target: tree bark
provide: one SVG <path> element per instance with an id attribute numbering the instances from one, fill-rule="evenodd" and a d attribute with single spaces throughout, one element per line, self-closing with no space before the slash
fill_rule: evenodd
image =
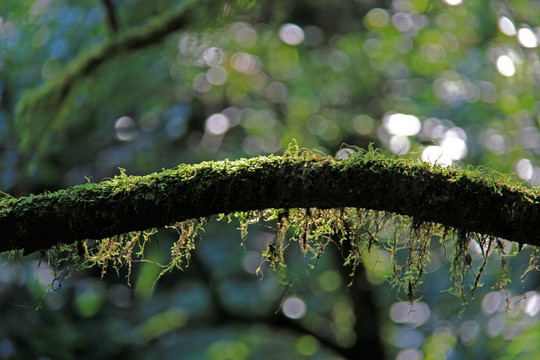
<path id="1" fill-rule="evenodd" d="M 85 239 L 99 239 L 127 232 L 159 227 L 193 218 L 205 217 L 214 214 L 272 208 L 338 208 L 351 207 L 380 210 L 410 216 L 415 223 L 432 222 L 459 229 L 467 233 L 480 233 L 513 241 L 523 244 L 540 245 L 540 233 L 536 230 L 540 220 L 540 207 L 537 196 L 532 190 L 469 171 L 443 168 L 396 159 L 389 159 L 377 153 L 358 153 L 344 161 L 328 157 L 321 158 L 310 155 L 261 157 L 231 161 L 204 162 L 196 165 L 182 165 L 177 168 L 144 176 L 129 176 L 122 174 L 110 180 L 77 186 L 65 190 L 19 198 L 4 198 L 0 203 L 0 252 L 22 248 L 27 253 L 50 248 L 57 244 L 66 244 Z"/>

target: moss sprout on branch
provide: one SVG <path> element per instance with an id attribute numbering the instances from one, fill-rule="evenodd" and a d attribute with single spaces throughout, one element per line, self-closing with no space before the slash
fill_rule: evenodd
<path id="1" fill-rule="evenodd" d="M 444 243 L 451 238 L 454 257 L 452 281 L 460 297 L 464 297 L 465 271 L 471 268 L 471 256 L 467 248 L 470 242 L 476 242 L 482 251 L 482 262 L 474 272 L 473 287 L 477 287 L 488 255 L 492 249 L 498 248 L 504 258 L 502 239 L 517 242 L 520 250 L 524 245 L 540 246 L 540 236 L 536 229 L 540 219 L 540 208 L 537 191 L 514 183 L 502 176 L 473 169 L 445 168 L 415 161 L 410 158 L 388 158 L 377 150 L 359 151 L 346 159 L 337 159 L 292 147 L 284 156 L 264 156 L 248 159 L 216 161 L 187 165 L 144 176 L 127 176 L 124 170 L 118 176 L 100 183 L 90 183 L 55 192 L 19 198 L 5 197 L 0 203 L 0 252 L 22 249 L 27 253 L 69 245 L 79 254 L 82 242 L 87 262 L 104 267 L 130 265 L 132 253 L 144 258 L 144 245 L 149 238 L 145 230 L 171 226 L 178 230 L 179 240 L 171 247 L 171 263 L 164 266 L 164 272 L 184 266 L 207 217 L 218 214 L 225 220 L 232 214 L 240 220 L 243 238 L 250 224 L 259 221 L 274 221 L 279 225 L 276 237 L 262 255 L 277 272 L 283 282 L 287 283 L 283 253 L 292 241 L 298 242 L 303 254 L 317 259 L 329 243 L 346 244 L 349 251 L 346 263 L 356 268 L 363 253 L 382 243 L 394 256 L 394 275 L 397 284 L 405 289 L 410 299 L 414 299 L 415 288 L 421 281 L 429 255 L 429 242 L 435 237 Z M 531 270 L 537 266 L 535 257 L 530 264 Z M 405 251 L 407 256 L 397 256 Z"/>

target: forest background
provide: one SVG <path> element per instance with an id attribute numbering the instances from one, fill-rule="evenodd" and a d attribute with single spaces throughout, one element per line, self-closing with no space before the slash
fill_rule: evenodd
<path id="1" fill-rule="evenodd" d="M 3 0 L 0 7 L 0 185 L 7 195 L 23 196 L 111 178 L 124 169 L 129 174 L 146 174 L 181 164 L 282 153 L 294 139 L 300 146 L 336 157 L 373 143 L 386 153 L 449 166 L 483 165 L 533 186 L 540 185 L 540 114 L 539 3 L 527 1 L 432 1 L 428 0 L 288 1 L 97 1 Z M 363 255 L 364 265 L 348 287 L 350 270 L 343 266 L 343 254 L 330 246 L 307 276 L 304 272 L 306 263 L 299 250 L 289 250 L 291 272 L 296 279 L 291 287 L 282 286 L 270 268 L 257 275 L 262 253 L 275 234 L 275 223 L 253 225 L 242 248 L 236 223 L 224 224 L 211 220 L 186 269 L 169 273 L 154 283 L 162 268 L 148 262 L 135 264 L 129 280 L 110 269 L 102 279 L 99 269 L 76 272 L 60 283 L 55 282 L 51 267 L 36 254 L 19 261 L 7 261 L 0 269 L 0 358 L 118 358 L 247 359 L 251 358 L 326 359 L 350 358 L 355 354 L 397 360 L 534 357 L 538 349 L 540 299 L 537 273 L 521 277 L 528 265 L 528 251 L 506 243 L 508 289 L 496 288 L 501 275 L 500 256 L 495 251 L 483 277 L 484 283 L 467 305 L 446 290 L 451 287 L 450 264 L 442 246 L 433 240 L 429 264 L 414 305 L 386 281 L 393 271 L 384 247 Z M 161 230 L 149 250 L 151 261 L 167 262 L 167 243 L 175 240 L 175 230 Z M 64 89 L 54 98 L 41 97 L 55 87 Z M 123 47 L 114 47 L 131 36 L 136 40 Z M 94 56 L 98 61 L 86 68 L 80 66 Z M 482 251 L 471 246 L 472 257 Z"/>

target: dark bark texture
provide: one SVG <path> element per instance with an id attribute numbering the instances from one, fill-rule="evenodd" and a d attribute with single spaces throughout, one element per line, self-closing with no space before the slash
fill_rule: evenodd
<path id="1" fill-rule="evenodd" d="M 123 174 L 105 182 L 81 185 L 61 191 L 19 198 L 4 198 L 0 204 L 0 251 L 23 249 L 27 253 L 49 248 L 60 243 L 68 244 L 83 239 L 99 239 L 127 232 L 159 227 L 192 218 L 205 217 L 214 214 L 272 208 L 339 208 L 350 207 L 380 210 L 410 216 L 415 223 L 432 222 L 459 229 L 466 233 L 481 233 L 525 244 L 540 245 L 540 233 L 536 230 L 540 220 L 540 207 L 535 193 L 529 189 L 493 179 L 488 175 L 463 170 L 447 169 L 364 153 L 345 160 L 312 156 L 261 157 L 234 161 L 229 160 L 188 165 L 144 176 L 128 176 Z"/>

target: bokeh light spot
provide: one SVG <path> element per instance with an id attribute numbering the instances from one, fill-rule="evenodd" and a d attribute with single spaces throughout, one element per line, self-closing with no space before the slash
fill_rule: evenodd
<path id="1" fill-rule="evenodd" d="M 202 56 L 204 61 L 205 61 L 206 65 L 211 66 L 215 66 L 219 65 L 222 61 L 224 54 L 223 50 L 219 48 L 215 47 L 210 47 L 204 51 Z"/>
<path id="2" fill-rule="evenodd" d="M 402 32 L 406 32 L 412 29 L 414 24 L 412 19 L 411 16 L 407 13 L 402 12 L 398 12 L 392 16 L 392 23 L 394 27 L 398 30 Z"/>
<path id="3" fill-rule="evenodd" d="M 390 150 L 394 153 L 399 155 L 403 155 L 407 153 L 410 149 L 411 147 L 411 143 L 407 136 L 400 135 L 395 135 L 390 138 L 389 145 Z"/>
<path id="4" fill-rule="evenodd" d="M 515 74 L 516 70 L 514 63 L 510 57 L 506 55 L 502 55 L 497 58 L 496 63 L 496 67 L 499 73 L 504 76 L 507 77 L 511 77 Z"/>
<path id="5" fill-rule="evenodd" d="M 443 153 L 453 160 L 460 160 L 464 158 L 467 154 L 468 150 L 465 141 L 459 138 L 453 137 L 446 137 L 440 142 L 440 146 L 443 150 Z"/>
<path id="6" fill-rule="evenodd" d="M 328 60 L 329 67 L 336 71 L 345 71 L 348 67 L 350 63 L 350 60 L 347 54 L 341 51 L 337 50 L 334 50 L 329 53 Z"/>
<path id="7" fill-rule="evenodd" d="M 297 340 L 295 344 L 295 348 L 299 354 L 306 356 L 310 356 L 315 354 L 319 348 L 319 344 L 318 340 L 314 337 L 309 335 L 306 335 L 301 337 Z"/>
<path id="8" fill-rule="evenodd" d="M 460 5 L 462 4 L 462 0 L 443 0 L 443 2 L 450 6 L 455 6 Z"/>
<path id="9" fill-rule="evenodd" d="M 244 47 L 250 47 L 254 45 L 257 41 L 258 36 L 256 31 L 253 27 L 248 24 L 242 22 L 238 22 L 233 24 L 230 28 L 234 36 L 234 40 L 240 45 Z"/>
<path id="10" fill-rule="evenodd" d="M 239 72 L 251 74 L 256 72 L 257 68 L 257 62 L 254 56 L 246 53 L 240 52 L 236 52 L 231 58 L 231 66 Z"/>
<path id="11" fill-rule="evenodd" d="M 366 269 L 366 278 L 370 283 L 374 285 L 378 285 L 384 283 L 386 279 L 390 276 L 391 272 L 391 264 L 390 253 L 385 250 L 379 249 L 363 253 L 361 258 L 364 265 Z"/>
<path id="12" fill-rule="evenodd" d="M 352 119 L 352 124 L 354 131 L 361 135 L 370 135 L 374 128 L 374 120 L 368 115 L 358 115 Z"/>
<path id="13" fill-rule="evenodd" d="M 287 89 L 285 85 L 283 83 L 279 82 L 272 82 L 266 87 L 265 91 L 265 95 L 267 99 L 274 103 L 283 103 L 286 101 L 287 97 Z"/>
<path id="14" fill-rule="evenodd" d="M 292 46 L 298 45 L 304 41 L 305 35 L 303 30 L 299 26 L 292 24 L 285 24 L 280 28 L 279 32 L 279 36 L 281 40 L 285 43 L 289 45 L 294 45 Z"/>
<path id="15" fill-rule="evenodd" d="M 483 131 L 481 137 L 482 144 L 486 148 L 491 152 L 497 155 L 505 154 L 509 152 L 511 147 L 511 141 L 509 136 L 502 134 L 498 130 L 494 129 L 488 129 Z"/>
<path id="16" fill-rule="evenodd" d="M 524 28 L 520 28 L 517 32 L 517 39 L 520 45 L 521 45 L 526 48 L 534 48 L 538 46 L 538 39 L 536 35 L 531 29 L 527 27 L 522 27 Z"/>
<path id="17" fill-rule="evenodd" d="M 491 314 L 495 312 L 500 309 L 500 307 L 504 299 L 503 300 L 503 296 L 504 295 L 499 292 L 489 292 L 489 293 L 485 295 L 482 301 L 482 310 L 487 314 Z"/>
<path id="18" fill-rule="evenodd" d="M 387 11 L 383 9 L 377 8 L 369 11 L 365 16 L 364 21 L 368 27 L 375 29 L 382 28 L 386 27 L 389 23 L 390 17 Z"/>
<path id="19" fill-rule="evenodd" d="M 532 291 L 525 293 L 526 297 L 526 298 L 523 305 L 525 313 L 528 315 L 532 317 L 536 315 L 540 310 L 540 297 L 536 292 Z"/>
<path id="20" fill-rule="evenodd" d="M 515 36 L 517 32 L 514 23 L 509 18 L 505 16 L 501 16 L 498 20 L 498 26 L 500 31 L 504 34 L 510 36 Z"/>
<path id="21" fill-rule="evenodd" d="M 115 124 L 116 136 L 119 140 L 124 141 L 131 141 L 138 137 L 138 130 L 135 122 L 131 117 L 123 116 L 116 120 Z"/>
<path id="22" fill-rule="evenodd" d="M 363 45 L 363 49 L 366 55 L 373 58 L 378 57 L 382 55 L 383 46 L 381 42 L 375 39 L 369 39 L 365 41 Z"/>
<path id="23" fill-rule="evenodd" d="M 401 35 L 396 38 L 394 48 L 395 46 L 396 51 L 402 54 L 407 54 L 411 52 L 414 46 L 414 44 L 410 36 L 405 35 Z"/>
<path id="24" fill-rule="evenodd" d="M 442 34 L 441 33 L 440 40 L 441 44 L 445 50 L 452 51 L 456 51 L 460 48 L 460 43 L 456 36 L 450 32 L 446 32 Z"/>
<path id="25" fill-rule="evenodd" d="M 401 327 L 396 330 L 393 335 L 390 339 L 391 343 L 397 347 L 402 348 L 415 348 L 419 347 L 424 343 L 425 339 L 424 335 L 418 330 L 405 327 Z"/>
<path id="26" fill-rule="evenodd" d="M 282 307 L 282 311 L 284 314 L 286 316 L 293 319 L 300 319 L 305 315 L 306 311 L 306 305 L 304 301 L 297 297 L 288 297 L 284 302 Z"/>
<path id="27" fill-rule="evenodd" d="M 308 131 L 314 135 L 321 135 L 325 133 L 328 129 L 329 125 L 329 121 L 322 116 L 320 115 L 313 115 L 308 121 L 307 125 Z"/>
<path id="28" fill-rule="evenodd" d="M 352 149 L 348 148 L 344 148 L 342 149 L 341 149 L 336 153 L 335 158 L 340 160 L 344 160 L 354 155 L 355 153 L 356 152 Z"/>
<path id="29" fill-rule="evenodd" d="M 227 70 L 222 67 L 211 67 L 207 72 L 206 77 L 208 82 L 213 85 L 217 86 L 225 84 L 227 80 L 228 76 Z"/>
<path id="30" fill-rule="evenodd" d="M 516 164 L 515 169 L 517 174 L 521 179 L 525 180 L 529 180 L 532 178 L 534 170 L 532 163 L 529 159 L 520 159 Z"/>
<path id="31" fill-rule="evenodd" d="M 486 332 L 489 337 L 495 337 L 501 334 L 505 326 L 506 321 L 504 320 L 506 319 L 504 315 L 499 315 L 492 317 L 487 323 L 487 325 Z"/>
<path id="32" fill-rule="evenodd" d="M 213 135 L 221 135 L 228 131 L 229 127 L 230 127 L 229 120 L 225 115 L 221 114 L 212 114 L 206 121 L 206 131 Z"/>
<path id="33" fill-rule="evenodd" d="M 250 156 L 254 156 L 260 154 L 262 151 L 262 139 L 258 136 L 252 135 L 250 135 L 246 137 L 242 143 L 242 148 L 245 153 Z"/>
<path id="34" fill-rule="evenodd" d="M 423 354 L 420 350 L 414 349 L 408 348 L 410 349 L 405 349 L 399 352 L 396 358 L 396 360 L 423 360 L 424 358 Z"/>
<path id="35" fill-rule="evenodd" d="M 452 164 L 452 160 L 444 151 L 440 146 L 427 146 L 422 152 L 421 157 L 422 161 L 427 162 L 433 164 L 437 164 L 444 167 L 448 167 Z"/>
<path id="36" fill-rule="evenodd" d="M 477 86 L 480 92 L 480 96 L 482 101 L 486 103 L 493 104 L 497 99 L 497 90 L 494 85 L 490 82 L 486 81 L 481 81 L 479 82 L 478 82 Z"/>
<path id="37" fill-rule="evenodd" d="M 393 135 L 412 136 L 418 134 L 421 128 L 421 123 L 417 116 L 398 113 L 387 113 L 383 119 L 383 124 L 385 128 L 388 133 Z"/>
<path id="38" fill-rule="evenodd" d="M 341 285 L 342 281 L 340 276 L 336 271 L 332 270 L 326 270 L 320 275 L 318 279 L 319 281 L 319 285 L 323 291 L 330 292 L 337 290 Z"/>
<path id="39" fill-rule="evenodd" d="M 193 88 L 198 92 L 203 93 L 209 91 L 212 87 L 212 86 L 208 81 L 207 77 L 205 73 L 199 73 L 194 77 L 193 82 Z"/>
<path id="40" fill-rule="evenodd" d="M 480 326 L 477 321 L 469 320 L 468 321 L 464 321 L 461 325 L 459 331 L 459 335 L 461 339 L 465 344 L 469 345 L 473 343 L 475 341 L 479 334 L 480 328 Z"/>
<path id="41" fill-rule="evenodd" d="M 446 54 L 444 50 L 441 45 L 432 43 L 423 44 L 420 48 L 420 53 L 425 60 L 430 63 L 440 63 L 444 61 L 446 57 Z"/>
<path id="42" fill-rule="evenodd" d="M 390 318 L 397 323 L 406 323 L 412 326 L 416 327 L 421 325 L 427 321 L 431 315 L 430 310 L 427 304 L 423 302 L 416 302 L 412 305 L 407 302 L 397 302 L 392 305 L 389 311 Z"/>

